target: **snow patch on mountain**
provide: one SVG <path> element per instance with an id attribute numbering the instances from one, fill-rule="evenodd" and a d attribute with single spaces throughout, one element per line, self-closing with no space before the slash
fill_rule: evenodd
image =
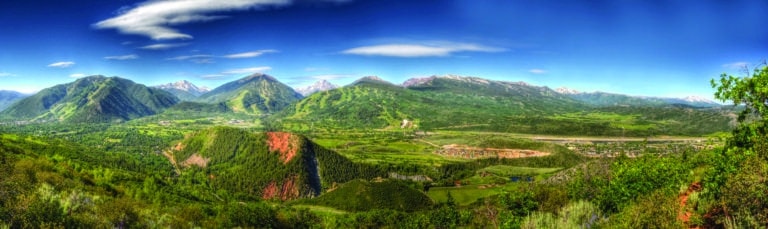
<path id="1" fill-rule="evenodd" d="M 331 90 L 338 88 L 338 86 L 329 82 L 325 80 L 319 80 L 309 86 L 295 89 L 298 93 L 305 97 L 317 92 L 319 92 Z"/>
<path id="2" fill-rule="evenodd" d="M 188 92 L 196 96 L 197 96 L 201 95 L 211 90 L 207 87 L 199 87 L 186 80 L 179 80 L 181 81 L 154 86 L 157 88 L 165 90 L 173 89 Z"/>

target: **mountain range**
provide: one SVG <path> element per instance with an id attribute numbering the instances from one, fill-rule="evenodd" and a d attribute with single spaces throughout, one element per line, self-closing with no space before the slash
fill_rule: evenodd
<path id="1" fill-rule="evenodd" d="M 165 91 L 147 87 L 129 80 L 116 77 L 88 76 L 71 83 L 58 85 L 43 90 L 31 96 L 25 98 L 12 105 L 0 113 L 0 115 L 17 119 L 26 119 L 38 121 L 87 122 L 101 122 L 122 121 L 158 113 L 179 102 L 178 98 Z"/>
<path id="2" fill-rule="evenodd" d="M 419 129 L 441 129 L 540 133 L 559 134 L 581 132 L 597 135 L 619 134 L 625 126 L 635 125 L 643 135 L 658 132 L 683 131 L 680 134 L 702 134 L 692 129 L 694 121 L 711 122 L 715 131 L 726 128 L 729 116 L 713 102 L 694 98 L 682 99 L 639 97 L 599 92 L 583 93 L 563 88 L 555 90 L 522 82 L 495 81 L 481 78 L 451 75 L 409 79 L 399 86 L 375 76 L 363 77 L 346 86 L 332 89 L 333 85 L 326 81 L 320 81 L 308 89 L 327 90 L 323 93 L 313 93 L 305 97 L 269 75 L 253 74 L 222 85 L 208 92 L 186 81 L 149 87 L 116 77 L 93 76 L 79 79 L 72 83 L 54 86 L 17 102 L 0 114 L 4 119 L 39 120 L 54 120 L 70 122 L 102 122 L 126 120 L 159 113 L 167 109 L 184 112 L 232 112 L 259 115 L 270 125 L 288 130 L 310 130 L 314 128 L 342 128 L 361 129 L 399 128 L 404 119 Z M 195 97 L 185 102 L 171 92 L 183 92 Z"/>
<path id="3" fill-rule="evenodd" d="M 0 111 L 2 111 L 15 102 L 29 96 L 29 95 L 14 91 L 0 90 Z"/>
<path id="4" fill-rule="evenodd" d="M 582 92 L 564 87 L 562 87 L 555 90 L 562 94 L 567 95 L 572 98 L 595 106 L 654 106 L 670 104 L 680 104 L 695 107 L 717 107 L 722 105 L 715 102 L 701 97 L 693 96 L 689 96 L 682 98 L 634 96 L 596 91 L 597 92 Z"/>
<path id="5" fill-rule="evenodd" d="M 165 84 L 161 85 L 153 86 L 154 88 L 158 88 L 169 92 L 173 94 L 183 101 L 191 101 L 195 100 L 200 96 L 210 91 L 210 89 L 206 87 L 198 87 L 190 82 L 185 80 L 181 80 L 179 81 Z"/>

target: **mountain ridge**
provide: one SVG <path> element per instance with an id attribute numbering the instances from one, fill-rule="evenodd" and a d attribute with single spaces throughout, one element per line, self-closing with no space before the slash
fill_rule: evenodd
<path id="1" fill-rule="evenodd" d="M 224 84 L 198 97 L 197 101 L 211 103 L 224 103 L 235 112 L 241 112 L 259 114 L 278 112 L 290 104 L 304 97 L 293 89 L 279 81 L 275 78 L 266 74 L 256 73 Z"/>
<path id="2" fill-rule="evenodd" d="M 190 82 L 186 80 L 180 80 L 175 82 L 152 86 L 154 88 L 158 88 L 167 91 L 176 96 L 180 99 L 184 101 L 193 101 L 198 97 L 210 91 L 209 87 L 199 87 Z"/>
<path id="3" fill-rule="evenodd" d="M 0 90 L 0 111 L 4 110 L 15 102 L 20 100 L 31 95 L 25 94 L 20 92 L 8 90 Z"/>
<path id="4" fill-rule="evenodd" d="M 124 121 L 157 113 L 179 102 L 178 98 L 171 94 L 162 90 L 148 87 L 142 84 L 138 84 L 130 80 L 117 77 L 107 77 L 99 75 L 95 75 L 78 79 L 73 82 L 59 85 L 44 89 L 34 95 L 24 98 L 0 113 L 4 116 L 16 119 L 27 119 L 44 121 L 49 120 L 72 122 L 95 122 Z"/>
<path id="5" fill-rule="evenodd" d="M 697 107 L 717 107 L 723 105 L 714 101 L 698 96 L 688 96 L 680 98 L 670 97 L 648 96 L 634 96 L 623 94 L 597 91 L 591 92 L 583 92 L 573 89 L 565 87 L 561 87 L 554 90 L 560 93 L 589 104 L 599 106 L 643 106 L 670 105 L 679 104 Z"/>

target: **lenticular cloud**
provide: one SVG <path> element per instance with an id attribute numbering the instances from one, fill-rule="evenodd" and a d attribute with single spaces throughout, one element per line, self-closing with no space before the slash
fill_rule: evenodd
<path id="1" fill-rule="evenodd" d="M 165 1 L 149 1 L 141 4 L 134 8 L 124 11 L 118 16 L 101 21 L 93 25 L 97 29 L 116 29 L 122 33 L 129 34 L 144 35 L 156 40 L 187 39 L 192 39 L 192 36 L 179 31 L 170 26 L 190 23 L 203 22 L 222 19 L 228 17 L 223 15 L 212 15 L 210 14 L 239 10 L 245 10 L 264 7 L 288 5 L 292 2 L 289 0 L 169 0 Z"/>

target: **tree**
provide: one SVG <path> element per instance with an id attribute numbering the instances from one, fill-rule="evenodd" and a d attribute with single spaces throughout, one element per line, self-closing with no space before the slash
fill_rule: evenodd
<path id="1" fill-rule="evenodd" d="M 751 76 L 739 78 L 726 74 L 721 74 L 719 82 L 714 79 L 711 80 L 712 87 L 717 89 L 714 97 L 724 102 L 729 101 L 733 102 L 734 106 L 744 105 L 744 109 L 739 113 L 738 120 L 740 124 L 733 132 L 733 138 L 728 141 L 729 147 L 738 147 L 747 150 L 753 150 L 757 152 L 767 152 L 768 144 L 765 140 L 768 135 L 768 97 L 768 64 L 764 63 L 753 70 Z"/>

